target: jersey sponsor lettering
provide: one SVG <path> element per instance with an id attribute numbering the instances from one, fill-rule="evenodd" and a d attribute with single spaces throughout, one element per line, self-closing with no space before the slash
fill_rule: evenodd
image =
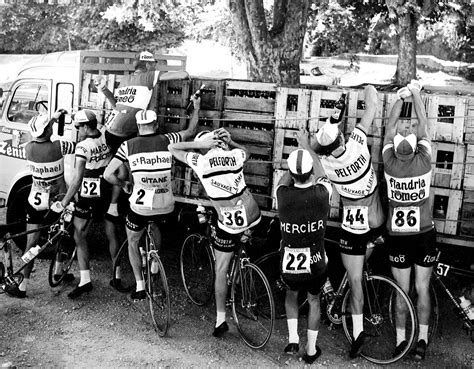
<path id="1" fill-rule="evenodd" d="M 119 104 L 135 108 L 142 109 L 143 105 L 145 110 L 149 102 L 152 94 L 152 90 L 147 86 L 141 86 L 137 85 L 135 86 L 127 86 L 122 88 L 118 88 L 115 95 L 116 103 Z"/>
<path id="2" fill-rule="evenodd" d="M 367 161 L 367 157 L 365 155 L 361 154 L 354 162 L 347 166 L 340 169 L 334 169 L 335 175 L 339 178 L 349 177 L 357 173 L 363 168 L 363 163 L 364 165 Z"/>
<path id="3" fill-rule="evenodd" d="M 237 161 L 235 157 L 213 157 L 209 159 L 209 164 L 211 169 L 212 168 L 219 166 L 223 167 L 234 166 L 234 167 L 238 165 Z"/>
<path id="4" fill-rule="evenodd" d="M 282 232 L 293 234 L 299 234 L 312 233 L 317 232 L 325 227 L 324 221 L 321 218 L 320 220 L 314 221 L 301 224 L 285 222 L 281 221 L 280 225 Z"/>
<path id="5" fill-rule="evenodd" d="M 407 178 L 397 178 L 385 173 L 388 190 L 388 195 L 389 199 L 402 203 L 411 203 L 420 201 L 429 198 L 430 193 L 431 171 L 429 172 L 417 177 Z"/>
<path id="6" fill-rule="evenodd" d="M 53 162 L 43 163 L 38 163 L 30 161 L 27 161 L 27 165 L 33 177 L 42 180 L 48 180 L 48 178 L 54 178 L 64 173 L 64 161 L 62 158 Z"/>

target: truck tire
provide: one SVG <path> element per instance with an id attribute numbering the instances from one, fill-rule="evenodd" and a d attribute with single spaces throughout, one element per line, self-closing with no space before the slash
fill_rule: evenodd
<path id="1" fill-rule="evenodd" d="M 7 224 L 19 222 L 19 224 L 13 228 L 12 232 L 17 233 L 22 232 L 26 230 L 26 205 L 29 193 L 31 188 L 31 183 L 12 190 L 11 199 L 8 203 L 6 218 Z M 21 250 L 24 251 L 26 246 L 26 236 L 20 236 L 22 237 L 17 237 L 14 241 Z"/>

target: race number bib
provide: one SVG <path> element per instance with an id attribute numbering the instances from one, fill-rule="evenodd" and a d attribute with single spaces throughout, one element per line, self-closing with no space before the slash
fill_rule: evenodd
<path id="1" fill-rule="evenodd" d="M 347 228 L 359 231 L 365 231 L 369 230 L 368 217 L 368 206 L 343 206 L 343 225 Z"/>
<path id="2" fill-rule="evenodd" d="M 28 201 L 33 208 L 39 211 L 48 210 L 49 208 L 49 199 L 50 195 L 49 190 L 45 189 L 43 189 L 37 188 L 39 189 L 34 189 L 30 193 L 28 199 Z"/>
<path id="3" fill-rule="evenodd" d="M 419 207 L 395 207 L 393 213 L 391 222 L 392 232 L 419 232 L 420 228 L 420 211 Z"/>
<path id="4" fill-rule="evenodd" d="M 226 226 L 230 228 L 237 229 L 248 226 L 248 222 L 246 212 L 244 205 L 237 205 L 232 207 L 224 207 L 220 208 L 220 213 L 222 217 L 222 223 Z"/>
<path id="5" fill-rule="evenodd" d="M 130 198 L 130 204 L 137 207 L 142 208 L 147 208 L 152 209 L 153 207 L 153 202 L 155 193 L 155 189 L 151 188 L 151 189 L 140 188 L 134 187 L 134 189 Z"/>
<path id="6" fill-rule="evenodd" d="M 112 126 L 114 120 L 119 113 L 120 112 L 116 110 L 112 110 L 112 111 L 108 116 L 105 125 L 107 129 L 110 129 Z"/>
<path id="7" fill-rule="evenodd" d="M 282 272 L 286 274 L 307 274 L 311 273 L 310 264 L 311 255 L 310 254 L 310 248 L 293 248 L 285 247 L 283 259 L 282 264 Z"/>
<path id="8" fill-rule="evenodd" d="M 85 198 L 96 198 L 100 197 L 100 178 L 86 177 L 84 177 L 82 182 L 81 191 L 81 196 Z"/>

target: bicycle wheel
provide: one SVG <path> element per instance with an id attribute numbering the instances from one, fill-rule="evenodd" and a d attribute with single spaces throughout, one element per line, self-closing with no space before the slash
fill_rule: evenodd
<path id="1" fill-rule="evenodd" d="M 64 233 L 57 237 L 53 245 L 55 251 L 51 260 L 48 276 L 48 282 L 51 287 L 56 287 L 62 282 L 64 278 L 67 274 L 71 267 L 73 262 L 76 255 L 77 248 L 73 237 L 68 233 Z"/>
<path id="2" fill-rule="evenodd" d="M 180 256 L 180 267 L 181 277 L 186 294 L 193 303 L 199 306 L 206 304 L 212 298 L 214 287 L 214 260 L 208 238 L 197 233 L 188 236 L 183 243 Z"/>
<path id="3" fill-rule="evenodd" d="M 130 292 L 135 289 L 136 282 L 131 264 L 129 258 L 128 248 L 128 244 L 127 240 L 125 240 L 119 250 L 114 261 L 113 268 L 113 286 L 120 292 L 125 293 Z"/>
<path id="4" fill-rule="evenodd" d="M 363 313 L 363 329 L 370 337 L 369 341 L 362 350 L 361 356 L 374 363 L 381 364 L 388 364 L 393 363 L 405 356 L 410 349 L 414 341 L 417 327 L 417 320 L 414 307 L 407 294 L 393 281 L 385 276 L 373 275 L 366 275 L 363 281 L 364 304 Z M 397 303 L 406 313 L 406 321 L 405 325 L 407 345 L 405 349 L 394 357 L 396 345 L 395 311 L 389 307 Z M 342 310 L 343 318 L 343 326 L 345 334 L 350 343 L 352 340 L 352 320 L 350 308 L 350 288 L 344 297 Z"/>
<path id="5" fill-rule="evenodd" d="M 171 310 L 169 289 L 165 272 L 162 262 L 156 251 L 151 251 L 147 266 L 147 295 L 151 317 L 156 331 L 161 337 L 165 336 L 169 327 Z"/>
<path id="6" fill-rule="evenodd" d="M 268 341 L 271 335 L 273 328 L 275 316 L 274 304 L 271 290 L 268 282 L 264 274 L 258 267 L 251 263 L 248 263 L 243 266 L 236 265 L 232 283 L 231 297 L 233 316 L 242 339 L 248 346 L 255 349 L 262 348 Z"/>

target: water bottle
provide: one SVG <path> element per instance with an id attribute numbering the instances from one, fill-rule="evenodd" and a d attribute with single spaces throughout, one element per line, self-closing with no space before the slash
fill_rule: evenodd
<path id="1" fill-rule="evenodd" d="M 198 214 L 198 219 L 200 224 L 202 224 L 206 222 L 205 208 L 204 207 L 200 202 L 196 210 Z"/>
<path id="2" fill-rule="evenodd" d="M 153 258 L 151 264 L 151 273 L 153 274 L 157 274 L 158 272 L 158 265 L 157 261 Z"/>
<path id="3" fill-rule="evenodd" d="M 144 268 L 146 267 L 147 259 L 147 255 L 144 249 L 142 248 L 144 247 L 139 247 L 140 252 L 142 260 L 142 267 Z"/>
<path id="4" fill-rule="evenodd" d="M 322 289 L 323 289 L 323 294 L 327 301 L 332 301 L 334 298 L 334 290 L 330 281 L 328 277 L 327 279 Z"/>
<path id="5" fill-rule="evenodd" d="M 330 123 L 333 124 L 337 124 L 341 122 L 345 111 L 346 103 L 346 93 L 342 93 L 341 97 L 340 98 L 336 103 L 332 114 L 330 117 Z"/>
<path id="6" fill-rule="evenodd" d="M 41 249 L 42 248 L 38 245 L 34 247 L 33 247 L 26 253 L 21 257 L 24 263 L 28 263 L 36 257 L 39 253 Z"/>
<path id="7" fill-rule="evenodd" d="M 196 99 L 200 96 L 201 96 L 203 88 L 205 87 L 205 84 L 202 84 L 200 88 L 194 93 L 194 98 L 196 98 Z M 186 114 L 190 115 L 188 114 L 193 110 L 194 104 L 193 106 L 193 101 L 190 101 L 187 106 L 185 112 L 186 110 Z"/>
<path id="8" fill-rule="evenodd" d="M 463 296 L 461 296 L 460 299 L 460 305 L 461 307 L 469 318 L 470 320 L 474 320 L 474 307 L 471 303 L 471 301 Z"/>

